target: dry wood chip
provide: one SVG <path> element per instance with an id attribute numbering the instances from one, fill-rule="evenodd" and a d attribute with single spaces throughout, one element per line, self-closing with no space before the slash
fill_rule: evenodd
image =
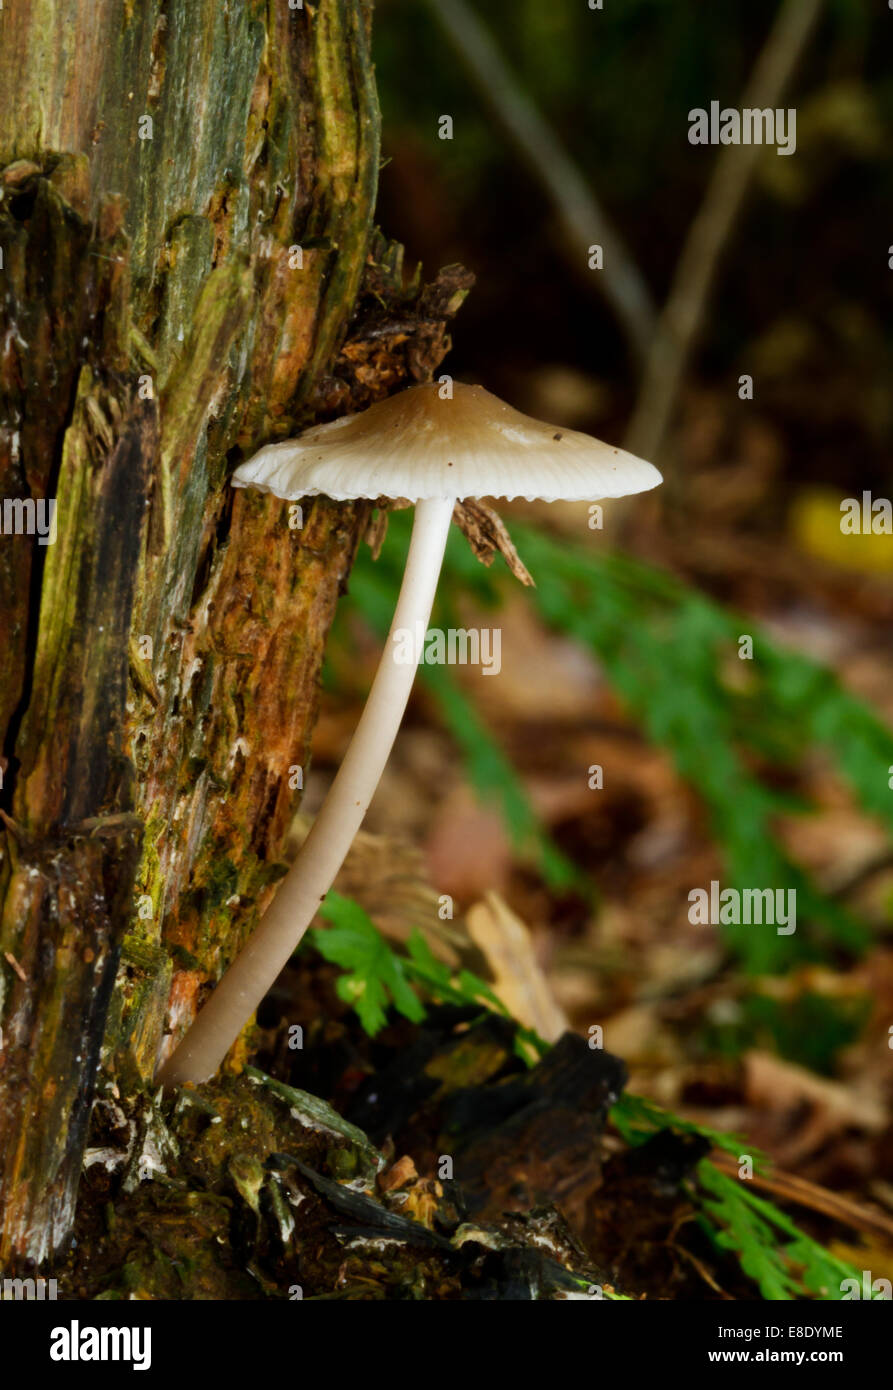
<path id="1" fill-rule="evenodd" d="M 493 989 L 513 1016 L 525 1025 L 534 1029 L 548 1041 L 553 1042 L 568 1029 L 567 1019 L 554 997 L 536 958 L 530 933 L 525 923 L 508 906 L 498 894 L 489 891 L 484 899 L 471 907 L 466 915 L 469 933 L 489 963 L 494 981 Z"/>

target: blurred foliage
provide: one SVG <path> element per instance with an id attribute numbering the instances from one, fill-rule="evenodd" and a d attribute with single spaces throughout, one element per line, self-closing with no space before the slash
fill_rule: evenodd
<path id="1" fill-rule="evenodd" d="M 821 1075 L 833 1076 L 838 1053 L 858 1039 L 870 1013 L 870 1000 L 864 996 L 839 999 L 808 990 L 793 1000 L 781 1000 L 756 992 L 746 996 L 735 1009 L 735 1016 L 726 1021 L 704 1025 L 702 1036 L 707 1052 L 713 1055 L 736 1057 L 752 1049 L 772 1051 Z"/>
<path id="2" fill-rule="evenodd" d="M 723 850 L 732 887 L 794 888 L 797 894 L 797 933 L 789 938 L 743 925 L 723 927 L 730 944 L 749 971 L 768 973 L 793 966 L 798 960 L 827 958 L 837 944 L 853 950 L 868 943 L 868 932 L 841 904 L 825 895 L 780 849 L 773 833 L 773 817 L 797 809 L 775 785 L 775 772 L 786 761 L 790 766 L 812 746 L 821 746 L 849 781 L 863 806 L 893 829 L 893 809 L 886 772 L 893 763 L 893 734 L 859 701 L 845 692 L 831 672 L 797 654 L 779 651 L 747 622 L 662 572 L 617 554 L 589 552 L 553 541 L 527 528 L 516 530 L 516 539 L 538 582 L 533 595 L 543 618 L 554 628 L 577 638 L 599 656 L 616 688 L 654 740 L 672 753 L 676 766 L 706 802 L 716 837 Z M 753 635 L 753 661 L 738 661 L 739 636 Z M 772 749 L 772 781 L 762 774 L 755 756 Z"/>
<path id="3" fill-rule="evenodd" d="M 483 1007 L 510 1018 L 508 1011 L 486 983 L 466 970 L 455 971 L 435 959 L 418 929 L 410 936 L 405 956 L 393 951 L 359 903 L 330 891 L 320 912 L 331 926 L 308 934 L 310 944 L 343 970 L 337 985 L 339 996 L 354 1008 L 365 1031 L 373 1037 L 385 1023 L 388 992 L 398 1012 L 416 1023 L 426 1017 L 423 1003 L 407 985 L 411 978 L 430 1000 Z M 705 1229 L 719 1250 L 733 1254 L 766 1299 L 787 1300 L 803 1297 L 839 1301 L 843 1279 L 858 1278 L 857 1272 L 804 1233 L 780 1209 L 751 1190 L 747 1181 L 730 1177 L 705 1158 L 698 1165 L 691 1191 Z M 624 1094 L 611 1109 L 611 1120 L 629 1145 L 635 1147 L 666 1128 L 706 1138 L 711 1145 L 738 1158 L 748 1147 L 743 1139 L 685 1121 L 640 1096 Z M 517 1027 L 516 1053 L 530 1066 L 548 1050 L 548 1044 L 532 1030 Z M 765 1164 L 761 1155 L 750 1153 L 757 1167 Z"/>
<path id="4" fill-rule="evenodd" d="M 822 18 L 786 102 L 798 110 L 796 157 L 781 158 L 768 148 L 760 165 L 758 187 L 734 233 L 707 326 L 699 371 L 725 384 L 744 371 L 759 378 L 758 410 L 771 413 L 792 444 L 788 467 L 806 480 L 865 487 L 888 482 L 893 401 L 887 385 L 893 365 L 893 281 L 887 263 L 889 208 L 893 202 L 893 165 L 886 157 L 893 125 L 893 74 L 888 61 L 890 11 L 858 0 L 826 0 Z M 388 163 L 381 178 L 380 218 L 415 257 L 465 261 L 480 277 L 457 334 L 455 369 L 507 390 L 513 371 L 561 361 L 630 391 L 627 353 L 610 313 L 563 262 L 552 211 L 537 181 L 519 162 L 430 11 L 420 0 L 378 0 L 374 43 Z M 718 152 L 688 145 L 688 112 L 714 100 L 740 105 L 746 82 L 779 8 L 775 0 L 708 6 L 701 0 L 629 0 L 592 12 L 583 0 L 470 0 L 523 87 L 552 126 L 628 242 L 658 302 L 664 297 Z M 438 139 L 439 115 L 454 117 L 454 139 Z"/>
<path id="5" fill-rule="evenodd" d="M 556 845 L 540 824 L 514 768 L 482 720 L 473 703 L 456 682 L 448 666 L 432 666 L 423 667 L 422 679 L 434 694 L 443 723 L 453 737 L 462 755 L 468 779 L 481 801 L 498 806 L 513 847 L 521 855 L 530 854 L 548 887 L 558 893 L 572 887 L 591 898 L 593 885 Z"/>
<path id="6" fill-rule="evenodd" d="M 760 0 L 737 8 L 650 0 L 627 0 L 598 14 L 582 2 L 544 4 L 539 0 L 470 0 L 534 101 L 547 116 L 579 163 L 622 204 L 655 194 L 655 178 L 665 178 L 655 143 L 671 144 L 686 138 L 688 110 L 717 95 L 739 91 L 777 9 L 776 0 Z M 491 177 L 506 174 L 502 137 L 470 88 L 464 72 L 425 3 L 414 0 L 388 0 L 379 10 L 374 42 L 385 137 L 402 128 L 435 133 L 439 114 L 451 113 L 460 132 L 437 151 L 450 182 L 464 202 L 492 188 Z M 859 10 L 856 0 L 841 9 Z M 635 97 L 647 91 L 647 102 Z"/>
<path id="7" fill-rule="evenodd" d="M 661 231 L 687 214 L 679 204 L 680 190 L 699 188 L 707 167 L 692 158 L 687 139 L 689 110 L 715 99 L 735 105 L 778 10 L 777 0 L 713 6 L 694 0 L 631 0 L 595 13 L 583 1 L 546 4 L 539 0 L 470 0 L 526 89 L 593 184 L 650 237 L 654 203 L 661 203 Z M 461 205 L 478 205 L 485 218 L 494 202 L 494 181 L 510 183 L 515 179 L 501 133 L 481 104 L 428 6 L 419 0 L 379 0 L 374 45 L 386 146 L 407 130 L 428 146 Z M 874 198 L 891 200 L 893 178 L 880 132 L 893 121 L 893 76 L 883 56 L 889 18 L 858 0 L 832 0 L 806 65 L 802 86 L 806 94 L 798 130 L 798 151 L 819 141 L 826 147 L 823 159 L 810 164 L 808 184 L 798 186 L 804 198 L 837 174 L 836 153 L 876 162 Z M 804 163 L 769 155 L 770 180 L 794 177 L 793 168 Z M 457 131 L 450 142 L 436 139 L 438 116 L 451 113 Z"/>
<path id="8" fill-rule="evenodd" d="M 893 765 L 893 735 L 863 703 L 843 690 L 832 672 L 797 654 L 779 650 L 754 627 L 664 572 L 624 556 L 556 540 L 527 526 L 514 526 L 514 538 L 537 583 L 530 596 L 544 622 L 595 654 L 632 714 L 656 744 L 669 750 L 679 771 L 703 799 L 726 864 L 727 886 L 797 890 L 797 932 L 791 937 L 741 924 L 721 927 L 730 948 L 749 972 L 769 974 L 788 970 L 806 960 L 832 959 L 840 949 L 853 953 L 868 945 L 871 932 L 843 904 L 829 896 L 779 848 L 773 827 L 774 817 L 808 811 L 777 786 L 779 767 L 793 769 L 812 748 L 820 747 L 850 784 L 861 805 L 893 832 L 893 804 L 886 770 Z M 448 668 L 423 666 L 419 677 L 431 683 L 479 795 L 501 809 L 512 836 L 531 835 L 540 850 L 540 869 L 554 880 L 564 874 L 564 860 L 538 824 L 515 771 Z M 383 640 L 392 615 L 407 550 L 411 513 L 392 514 L 390 533 L 377 563 L 363 551 L 351 577 L 351 603 Z M 462 594 L 488 606 L 499 602 L 499 581 L 474 558 L 463 538 L 455 530 L 449 541 L 433 626 L 461 626 L 457 610 Z M 754 660 L 738 660 L 738 639 L 743 634 L 753 635 Z"/>
<path id="9" fill-rule="evenodd" d="M 835 566 L 865 574 L 893 574 L 893 545 L 888 534 L 866 530 L 858 532 L 841 531 L 841 505 L 843 500 L 838 493 L 825 488 L 803 488 L 793 503 L 789 516 L 789 529 L 795 545 L 805 553 Z"/>
<path id="10" fill-rule="evenodd" d="M 860 1278 L 854 1269 L 801 1231 L 779 1208 L 753 1191 L 748 1182 L 735 1179 L 704 1160 L 698 1167 L 697 1179 L 705 1227 L 717 1247 L 735 1254 L 744 1272 L 757 1284 L 764 1300 L 787 1301 L 804 1297 L 825 1301 L 842 1301 L 844 1281 Z"/>

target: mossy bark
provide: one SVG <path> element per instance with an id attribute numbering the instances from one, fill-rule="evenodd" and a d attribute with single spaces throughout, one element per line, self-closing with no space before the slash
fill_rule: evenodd
<path id="1" fill-rule="evenodd" d="M 102 1037 L 120 1076 L 147 1079 L 166 1023 L 178 1029 L 252 926 L 299 797 L 290 769 L 306 764 L 324 642 L 365 514 L 319 501 L 305 508 L 300 530 L 281 502 L 228 489 L 231 467 L 269 439 L 292 432 L 324 401 L 337 402 L 326 375 L 345 334 L 367 258 L 378 164 L 378 118 L 369 52 L 367 0 L 319 0 L 294 9 L 284 0 L 8 0 L 0 13 L 0 251 L 0 500 L 56 498 L 58 540 L 42 547 L 34 534 L 0 534 L 0 621 L 5 658 L 0 675 L 4 827 L 0 851 L 0 1271 L 49 1257 L 69 1231 Z"/>

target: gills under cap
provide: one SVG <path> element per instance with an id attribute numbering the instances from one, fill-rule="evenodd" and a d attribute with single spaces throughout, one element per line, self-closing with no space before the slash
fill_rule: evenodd
<path id="1" fill-rule="evenodd" d="M 311 428 L 296 439 L 266 446 L 234 472 L 231 482 L 236 487 L 254 487 L 286 500 L 321 494 L 340 501 L 383 497 L 415 501 L 432 498 L 524 498 L 528 500 L 595 500 L 629 495 L 653 488 L 663 480 L 657 469 L 641 459 L 582 433 L 534 420 L 511 407 L 481 387 L 454 383 L 452 398 L 442 399 L 437 383 L 413 386 L 358 413 Z"/>

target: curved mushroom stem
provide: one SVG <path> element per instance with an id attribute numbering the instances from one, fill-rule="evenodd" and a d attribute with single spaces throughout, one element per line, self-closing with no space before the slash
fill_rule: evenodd
<path id="1" fill-rule="evenodd" d="M 416 634 L 427 629 L 454 506 L 453 499 L 430 499 L 417 502 L 406 568 L 389 636 L 366 704 L 339 771 L 303 845 L 251 938 L 223 977 L 182 1040 L 157 1074 L 155 1082 L 169 1088 L 188 1081 L 200 1082 L 214 1075 L 228 1050 L 293 953 L 327 893 L 357 833 L 388 758 L 408 701 L 424 643 L 415 643 Z M 413 634 L 413 660 L 400 662 L 395 637 L 402 630 Z"/>

